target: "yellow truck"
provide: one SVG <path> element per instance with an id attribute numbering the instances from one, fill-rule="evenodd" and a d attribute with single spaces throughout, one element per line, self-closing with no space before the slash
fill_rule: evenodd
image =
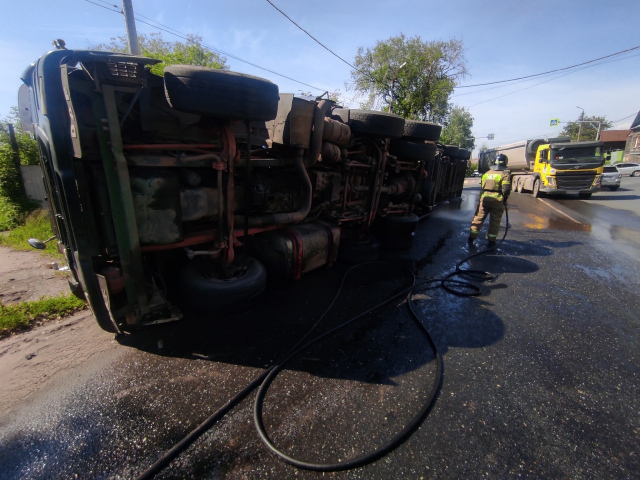
<path id="1" fill-rule="evenodd" d="M 509 159 L 508 167 L 512 176 L 512 190 L 518 192 L 529 191 L 535 198 L 545 194 L 559 194 L 578 193 L 580 198 L 587 199 L 591 197 L 592 193 L 600 189 L 604 162 L 602 143 L 597 141 L 579 142 L 570 142 L 569 137 L 558 137 L 554 138 L 541 138 L 516 142 L 480 152 L 479 159 L 479 170 L 482 174 L 488 170 L 493 160 L 499 154 L 505 154 Z"/>

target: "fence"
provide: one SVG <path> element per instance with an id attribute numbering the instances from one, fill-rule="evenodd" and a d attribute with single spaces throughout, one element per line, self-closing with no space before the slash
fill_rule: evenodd
<path id="1" fill-rule="evenodd" d="M 28 196 L 41 203 L 42 207 L 46 207 L 46 191 L 44 185 L 42 169 L 39 165 L 29 165 L 27 166 L 21 165 L 20 168 L 26 192 Z"/>

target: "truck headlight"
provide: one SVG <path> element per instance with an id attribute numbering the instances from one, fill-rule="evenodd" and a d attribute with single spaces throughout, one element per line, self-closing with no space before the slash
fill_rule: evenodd
<path id="1" fill-rule="evenodd" d="M 555 187 L 556 185 L 555 177 L 550 176 L 546 178 L 548 179 L 547 180 L 548 186 Z"/>
<path id="2" fill-rule="evenodd" d="M 602 180 L 603 175 L 598 175 L 596 178 L 594 186 L 601 186 Z"/>

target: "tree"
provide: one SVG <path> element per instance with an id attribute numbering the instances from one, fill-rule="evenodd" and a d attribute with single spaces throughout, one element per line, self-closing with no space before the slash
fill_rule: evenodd
<path id="1" fill-rule="evenodd" d="M 443 127 L 440 137 L 440 142 L 444 144 L 457 145 L 461 147 L 473 150 L 475 146 L 475 140 L 472 136 L 473 118 L 468 110 L 463 107 L 452 106 Z"/>
<path id="2" fill-rule="evenodd" d="M 161 60 L 164 64 L 158 64 L 151 67 L 151 72 L 158 75 L 163 76 L 164 66 L 179 64 L 201 66 L 219 69 L 229 69 L 226 58 L 208 49 L 202 45 L 202 38 L 198 35 L 188 35 L 187 43 L 165 41 L 160 33 L 153 33 L 149 35 L 142 34 L 138 36 L 139 45 L 143 56 Z M 127 39 L 124 35 L 116 38 L 111 38 L 109 43 L 90 46 L 89 49 L 128 53 Z"/>
<path id="3" fill-rule="evenodd" d="M 612 123 L 607 121 L 605 116 L 585 116 L 582 111 L 577 121 L 591 122 L 589 123 L 578 123 L 570 122 L 566 124 L 560 134 L 561 136 L 571 137 L 572 142 L 578 141 L 578 135 L 580 141 L 596 140 L 598 123 L 601 123 L 601 130 L 611 129 Z"/>
<path id="4" fill-rule="evenodd" d="M 447 118 L 449 107 L 449 97 L 457 83 L 467 73 L 462 42 L 454 39 L 447 42 L 437 41 L 424 42 L 418 37 L 407 38 L 402 34 L 377 43 L 373 49 L 359 47 L 354 63 L 355 69 L 351 74 L 355 90 L 370 97 L 370 103 L 380 104 L 383 100 L 393 112 L 406 118 L 441 122 Z"/>
<path id="5" fill-rule="evenodd" d="M 31 134 L 22 130 L 18 111 L 18 107 L 11 107 L 10 113 L 4 118 L 0 120 L 0 144 L 10 146 L 9 124 L 13 125 L 19 153 L 21 165 L 39 165 L 39 159 L 37 147 L 37 143 Z"/>
<path id="6" fill-rule="evenodd" d="M 17 108 L 13 107 L 9 115 L 0 120 L 0 230 L 12 228 L 21 223 L 28 212 L 39 206 L 36 202 L 25 197 L 21 182 L 21 175 L 16 165 L 15 158 L 10 136 L 10 124 L 13 127 L 21 165 L 31 165 L 39 163 L 37 147 L 37 143 L 31 134 L 22 131 Z"/>

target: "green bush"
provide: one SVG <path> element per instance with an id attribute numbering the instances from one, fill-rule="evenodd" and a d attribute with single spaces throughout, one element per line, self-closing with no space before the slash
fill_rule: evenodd
<path id="1" fill-rule="evenodd" d="M 36 238 L 43 241 L 53 236 L 48 211 L 44 210 L 37 210 L 24 217 L 24 224 L 18 226 L 5 235 L 0 236 L 0 245 L 13 248 L 19 250 L 31 250 L 32 248 L 27 242 L 29 238 Z M 53 241 L 47 244 L 47 248 L 41 252 L 60 257 L 56 242 Z"/>
<path id="2" fill-rule="evenodd" d="M 39 207 L 38 203 L 26 197 L 23 192 L 19 172 L 16 167 L 8 133 L 8 120 L 0 120 L 0 231 L 11 229 L 23 223 L 28 213 Z M 38 164 L 37 142 L 30 135 L 17 129 L 16 136 L 21 164 L 25 165 Z"/>
<path id="3" fill-rule="evenodd" d="M 468 177 L 472 175 L 474 171 L 478 170 L 478 162 L 472 162 L 470 161 L 467 166 L 466 175 Z"/>
<path id="4" fill-rule="evenodd" d="M 55 319 L 65 317 L 85 308 L 85 303 L 73 295 L 70 294 L 57 297 L 44 297 L 39 300 L 12 305 L 3 305 L 0 301 L 0 338 L 8 335 L 13 332 L 30 328 L 37 322 Z"/>

